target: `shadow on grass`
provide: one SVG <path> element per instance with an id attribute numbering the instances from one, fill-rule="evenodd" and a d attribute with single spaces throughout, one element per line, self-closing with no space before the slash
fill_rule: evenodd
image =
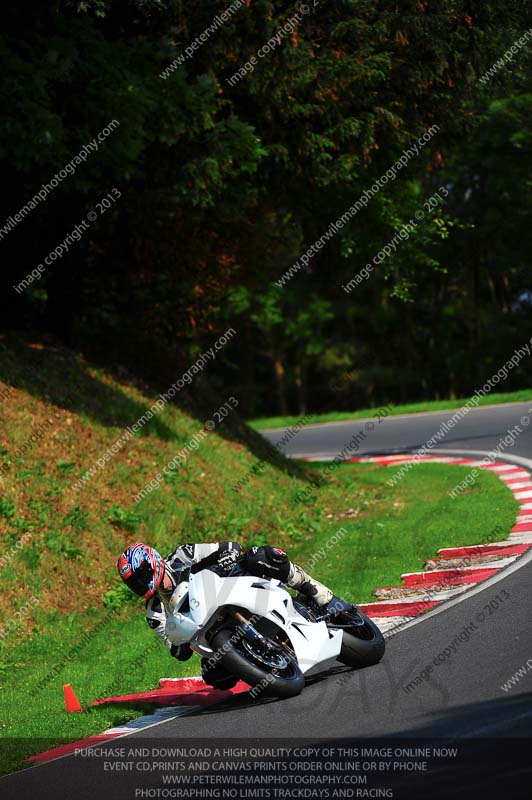
<path id="1" fill-rule="evenodd" d="M 0 336 L 0 376 L 5 383 L 61 408 L 82 415 L 103 426 L 127 428 L 139 420 L 156 400 L 158 395 L 168 389 L 168 385 L 155 388 L 134 377 L 124 368 L 99 367 L 62 347 L 31 340 L 23 335 L 9 333 Z M 235 412 L 216 427 L 216 433 L 225 440 L 241 444 L 248 448 L 257 459 L 269 462 L 278 469 L 300 479 L 311 479 L 308 471 L 304 466 L 285 457 L 260 435 L 247 426 Z M 198 421 L 198 429 L 227 399 L 216 394 L 203 375 L 198 375 L 192 385 L 194 393 L 182 390 L 172 401 L 174 406 Z M 153 435 L 164 441 L 183 440 L 156 414 L 140 429 L 139 436 Z M 105 374 L 112 376 L 118 383 L 135 388 L 151 398 L 147 404 L 135 400 L 118 387 L 105 382 Z M 101 368 L 102 377 L 97 376 Z"/>

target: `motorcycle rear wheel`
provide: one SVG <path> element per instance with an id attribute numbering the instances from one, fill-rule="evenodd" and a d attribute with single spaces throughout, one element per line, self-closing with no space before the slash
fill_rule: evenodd
<path id="1" fill-rule="evenodd" d="M 350 666 L 360 668 L 374 665 L 380 662 L 385 652 L 385 640 L 383 634 L 373 621 L 357 609 L 352 617 L 359 624 L 349 624 L 350 614 L 340 615 L 339 621 L 343 630 L 343 637 L 341 651 L 337 658 L 338 661 Z"/>
<path id="2" fill-rule="evenodd" d="M 267 652 L 261 651 L 259 644 L 244 637 L 237 630 L 223 629 L 214 636 L 211 644 L 212 648 L 220 654 L 220 659 L 225 669 L 264 695 L 286 698 L 298 695 L 303 689 L 305 682 L 304 676 L 297 662 L 287 654 L 283 648 L 274 642 L 270 642 Z"/>

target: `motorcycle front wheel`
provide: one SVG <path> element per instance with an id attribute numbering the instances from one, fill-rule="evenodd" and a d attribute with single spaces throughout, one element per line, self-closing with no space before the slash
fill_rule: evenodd
<path id="1" fill-rule="evenodd" d="M 255 692 L 255 697 L 259 694 L 286 698 L 298 695 L 303 689 L 305 682 L 304 676 L 297 662 L 277 643 L 264 638 L 253 640 L 248 638 L 237 629 L 230 630 L 226 628 L 218 632 L 213 638 L 211 646 L 219 655 L 220 660 L 226 670 L 250 685 Z"/>

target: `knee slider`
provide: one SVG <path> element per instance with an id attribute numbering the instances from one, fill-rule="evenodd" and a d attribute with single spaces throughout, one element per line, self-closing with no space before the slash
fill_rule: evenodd
<path id="1" fill-rule="evenodd" d="M 290 562 L 286 553 L 281 549 L 269 546 L 253 547 L 246 553 L 246 568 L 250 573 L 259 577 L 275 578 L 285 583 L 288 578 L 290 570 Z"/>

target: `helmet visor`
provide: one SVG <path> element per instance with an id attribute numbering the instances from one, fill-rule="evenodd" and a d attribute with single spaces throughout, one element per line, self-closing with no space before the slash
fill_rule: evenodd
<path id="1" fill-rule="evenodd" d="M 154 575 L 153 568 L 148 562 L 144 561 L 134 572 L 131 576 L 125 579 L 125 583 L 132 591 L 141 596 L 142 596 L 152 588 Z"/>

